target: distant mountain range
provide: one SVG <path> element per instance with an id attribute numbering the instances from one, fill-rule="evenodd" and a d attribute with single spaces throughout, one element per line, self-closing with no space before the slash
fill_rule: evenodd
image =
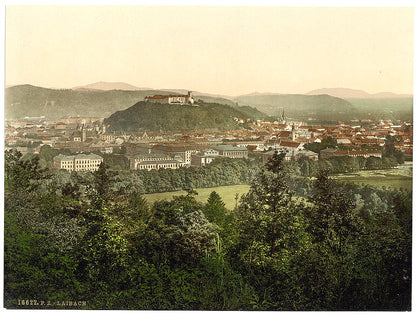
<path id="1" fill-rule="evenodd" d="M 362 90 L 353 89 L 345 88 L 323 88 L 308 92 L 306 95 L 321 95 L 325 94 L 340 98 L 348 98 L 371 99 L 379 99 L 402 98 L 412 98 L 412 95 L 404 94 L 398 94 L 390 92 L 383 92 L 371 94 Z"/>
<path id="2" fill-rule="evenodd" d="M 287 118 L 303 120 L 347 120 L 351 118 L 369 117 L 373 118 L 396 118 L 405 119 L 412 118 L 413 100 L 412 95 L 402 95 L 391 93 L 368 94 L 364 91 L 341 88 L 327 88 L 312 91 L 306 94 L 252 93 L 235 97 L 198 92 L 193 92 L 195 100 L 199 102 L 220 104 L 230 106 L 246 113 L 249 117 L 262 119 L 268 116 L 280 117 L 284 111 Z M 115 112 L 125 110 L 138 102 L 143 101 L 145 96 L 160 94 L 185 94 L 189 90 L 183 89 L 162 89 L 140 88 L 129 84 L 118 82 L 100 82 L 92 84 L 75 87 L 71 89 L 54 89 L 38 87 L 30 85 L 21 85 L 6 87 L 5 92 L 5 119 L 18 119 L 26 117 L 36 117 L 43 116 L 54 119 L 70 116 L 108 117 Z"/>
<path id="3" fill-rule="evenodd" d="M 290 94 L 286 95 L 280 94 L 265 95 L 261 94 L 251 94 L 238 97 L 235 98 L 239 105 L 249 105 L 271 116 L 280 117 L 285 111 L 285 116 L 289 118 L 296 118 L 302 120 L 306 120 L 309 118 L 318 118 L 324 120 L 332 120 L 337 117 L 344 118 L 357 111 L 357 109 L 349 102 L 343 99 L 327 95 L 304 95 Z"/>
<path id="4" fill-rule="evenodd" d="M 71 89 L 76 90 L 102 90 L 106 91 L 111 90 L 126 90 L 130 91 L 143 90 L 152 90 L 152 88 L 141 88 L 122 82 L 98 82 L 94 83 L 82 86 L 78 86 Z"/>
<path id="5" fill-rule="evenodd" d="M 115 90 L 90 89 L 83 87 L 79 87 L 76 89 L 53 89 L 40 87 L 29 85 L 19 85 L 6 88 L 5 93 L 5 119 L 19 119 L 27 117 L 37 117 L 44 116 L 51 119 L 58 119 L 63 117 L 74 116 L 107 117 L 118 111 L 124 110 L 137 103 L 144 100 L 144 97 L 159 94 L 164 95 L 178 93 L 174 91 L 162 90 L 125 90 L 121 89 Z M 197 102 L 201 101 L 207 103 L 216 103 L 237 108 L 248 116 L 258 118 L 264 118 L 268 116 L 256 109 L 249 107 L 237 107 L 236 103 L 228 99 L 209 96 L 195 96 Z M 98 87 L 104 87 L 102 84 Z"/>
<path id="6" fill-rule="evenodd" d="M 163 91 L 171 93 L 183 94 L 187 94 L 190 90 L 184 89 L 177 89 L 179 88 L 171 89 L 157 89 L 146 87 L 147 88 L 142 87 L 138 87 L 127 83 L 121 82 L 104 82 L 100 81 L 102 82 L 98 82 L 81 86 L 77 86 L 70 89 L 81 91 L 90 90 L 102 90 L 106 91 L 111 90 L 125 90 L 129 91 L 146 90 L 156 90 Z M 192 91 L 194 96 L 207 96 L 217 98 L 230 99 L 231 101 L 232 97 L 231 96 L 218 94 L 205 93 L 197 91 Z M 11 87 L 10 85 L 5 88 Z"/>
<path id="7" fill-rule="evenodd" d="M 168 94 L 173 92 L 160 91 L 156 90 L 98 90 L 94 89 L 90 90 L 86 89 L 77 90 L 69 89 L 53 89 L 38 87 L 30 85 L 20 85 L 6 88 L 5 93 L 5 119 L 17 119 L 27 117 L 36 117 L 43 116 L 53 119 L 58 119 L 63 117 L 74 116 L 106 117 L 117 111 L 126 109 L 139 101 L 144 100 L 145 96 L 160 94 Z"/>
<path id="8" fill-rule="evenodd" d="M 326 94 L 334 97 L 343 98 L 376 99 L 401 98 L 411 98 L 414 96 L 410 94 L 399 94 L 391 92 L 382 92 L 371 94 L 363 90 L 344 88 L 322 88 L 307 92 L 303 95 L 322 95 Z M 171 89 L 158 89 L 146 87 L 139 87 L 123 82 L 107 82 L 101 81 L 99 82 L 93 83 L 81 86 L 77 86 L 69 89 L 80 91 L 84 91 L 103 90 L 101 91 L 118 90 L 132 91 L 147 90 L 147 91 L 154 90 L 161 91 L 170 93 L 185 94 L 190 90 L 188 89 L 181 89 L 177 88 Z M 197 91 L 192 91 L 195 96 L 204 96 L 233 100 L 243 97 L 249 96 L 280 95 L 289 95 L 289 94 L 273 92 L 254 92 L 238 96 L 234 96 L 201 92 Z M 17 86 L 24 86 L 22 85 L 6 85 L 6 88 Z M 49 89 L 55 89 L 54 87 Z"/>

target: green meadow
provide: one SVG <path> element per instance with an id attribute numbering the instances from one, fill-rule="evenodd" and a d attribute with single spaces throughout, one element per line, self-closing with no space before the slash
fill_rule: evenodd
<path id="1" fill-rule="evenodd" d="M 337 180 L 345 182 L 350 182 L 362 185 L 368 185 L 380 188 L 385 187 L 385 188 L 400 189 L 400 188 L 412 190 L 412 167 L 406 166 L 408 167 L 382 170 L 368 170 L 345 174 L 339 174 L 334 176 Z M 236 193 L 240 196 L 248 192 L 250 185 L 232 185 L 230 186 L 225 186 L 206 188 L 201 188 L 195 189 L 198 194 L 195 198 L 202 203 L 206 203 L 207 200 L 212 191 L 216 191 L 221 196 L 228 210 L 233 210 L 236 204 Z M 171 200 L 173 196 L 186 195 L 186 191 L 175 191 L 173 192 L 169 192 L 149 194 L 145 194 L 144 196 L 149 203 L 152 204 L 156 201 L 161 200 Z"/>
<path id="2" fill-rule="evenodd" d="M 207 200 L 212 191 L 216 191 L 220 195 L 224 202 L 226 206 L 226 208 L 231 210 L 235 208 L 236 202 L 236 193 L 241 197 L 241 195 L 247 193 L 251 185 L 232 185 L 230 186 L 225 186 L 206 188 L 199 188 L 194 190 L 199 194 L 195 197 L 199 202 L 206 203 Z M 145 194 L 144 197 L 148 202 L 152 204 L 156 201 L 161 200 L 170 200 L 173 196 L 186 195 L 186 191 L 176 191 L 174 192 L 169 192 L 149 194 Z"/>
<path id="3" fill-rule="evenodd" d="M 360 171 L 355 173 L 341 174 L 335 175 L 335 178 L 340 181 L 348 182 L 352 182 L 357 184 L 374 186 L 380 188 L 384 187 L 387 188 L 399 189 L 401 188 L 405 189 L 412 190 L 412 168 L 413 167 L 409 166 L 391 169 L 381 170 L 370 170 Z"/>

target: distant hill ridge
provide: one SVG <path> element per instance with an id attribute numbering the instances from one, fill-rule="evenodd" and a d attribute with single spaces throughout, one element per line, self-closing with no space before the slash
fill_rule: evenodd
<path id="1" fill-rule="evenodd" d="M 255 107 L 259 110 L 271 116 L 280 116 L 283 112 L 284 108 L 286 116 L 305 120 L 311 117 L 316 118 L 323 118 L 326 120 L 332 120 L 337 117 L 344 117 L 350 113 L 355 112 L 355 107 L 349 102 L 343 99 L 327 95 L 302 95 L 298 94 L 280 95 L 272 94 L 274 95 L 248 95 L 235 98 L 239 105 L 250 105 Z"/>
<path id="2" fill-rule="evenodd" d="M 390 92 L 383 92 L 372 94 L 362 90 L 353 89 L 345 88 L 323 88 L 321 89 L 313 90 L 305 94 L 308 95 L 321 95 L 325 94 L 341 98 L 348 98 L 371 99 L 377 99 L 398 98 L 410 98 L 414 96 L 407 94 L 398 94 Z"/>
<path id="3" fill-rule="evenodd" d="M 79 116 L 106 117 L 119 110 L 123 110 L 143 99 L 146 96 L 158 94 L 168 94 L 173 92 L 154 90 L 91 90 L 53 89 L 45 88 L 29 85 L 20 85 L 6 88 L 5 93 L 5 119 L 17 119 L 27 117 L 35 117 L 44 116 L 51 119 L 57 119 L 69 116 Z"/>
<path id="4" fill-rule="evenodd" d="M 151 88 L 141 88 L 122 82 L 105 82 L 101 81 L 99 82 L 98 82 L 82 86 L 78 86 L 71 89 L 76 90 L 126 90 L 133 90 L 131 91 L 140 90 L 154 90 Z"/>
<path id="5" fill-rule="evenodd" d="M 235 97 L 198 92 L 194 92 L 195 100 L 207 103 L 215 103 L 230 106 L 251 114 L 251 118 L 263 118 L 267 116 L 281 116 L 284 107 L 286 116 L 303 120 L 308 120 L 312 118 L 318 120 L 334 120 L 367 117 L 370 112 L 373 118 L 389 118 L 394 112 L 396 118 L 412 117 L 413 96 L 409 95 L 402 95 L 390 93 L 382 93 L 372 95 L 360 90 L 339 88 L 335 90 L 329 89 L 314 90 L 306 95 L 296 94 L 261 93 L 257 92 Z M 151 95 L 182 94 L 188 90 L 184 89 L 160 90 L 140 88 L 124 83 L 112 83 L 101 82 L 84 86 L 79 86 L 75 89 L 56 89 L 39 87 L 28 84 L 6 87 L 5 92 L 5 119 L 17 119 L 44 116 L 51 119 L 57 119 L 68 116 L 84 116 L 107 117 L 117 111 L 124 110 Z M 338 94 L 343 93 L 349 98 L 334 97 L 328 93 Z"/>
<path id="6" fill-rule="evenodd" d="M 80 88 L 76 90 L 70 89 L 53 89 L 34 86 L 26 84 L 6 88 L 5 93 L 5 119 L 19 119 L 27 117 L 35 117 L 44 116 L 51 119 L 57 119 L 69 116 L 80 116 L 107 117 L 117 111 L 124 110 L 137 103 L 144 100 L 145 96 L 175 94 L 176 92 L 164 90 L 107 90 Z M 228 99 L 210 96 L 196 96 L 197 103 L 201 98 L 203 102 L 212 103 L 216 103 L 233 107 L 236 107 L 236 103 Z M 250 113 L 251 117 L 262 118 L 268 117 L 266 115 L 251 107 L 245 107 L 243 113 Z"/>

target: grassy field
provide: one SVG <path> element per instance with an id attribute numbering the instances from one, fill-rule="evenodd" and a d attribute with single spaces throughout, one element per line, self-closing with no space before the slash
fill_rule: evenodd
<path id="1" fill-rule="evenodd" d="M 402 188 L 412 190 L 412 167 L 406 167 L 404 168 L 400 168 L 384 170 L 360 171 L 355 173 L 343 174 L 339 174 L 333 177 L 340 181 L 351 182 L 364 185 L 369 185 L 379 187 Z M 235 196 L 238 192 L 240 198 L 242 194 L 247 193 L 250 187 L 249 185 L 234 185 L 230 186 L 224 186 L 208 188 L 203 188 L 195 189 L 198 193 L 196 199 L 205 204 L 212 191 L 216 191 L 221 197 L 229 210 L 233 210 L 236 203 Z M 173 196 L 186 195 L 186 191 L 174 191 L 176 192 L 171 192 L 148 194 L 143 195 L 149 203 L 152 204 L 156 201 L 161 200 L 171 200 Z"/>
<path id="2" fill-rule="evenodd" d="M 194 189 L 199 193 L 196 197 L 197 200 L 205 204 L 207 200 L 212 191 L 216 191 L 222 198 L 228 209 L 234 209 L 236 203 L 235 196 L 238 193 L 241 198 L 242 193 L 243 194 L 247 193 L 250 187 L 249 185 L 234 185 L 230 186 L 225 186 L 208 188 L 204 188 Z M 170 192 L 149 194 L 145 194 L 144 197 L 148 202 L 152 204 L 156 201 L 165 199 L 168 200 L 172 199 L 173 196 L 185 195 L 187 193 L 184 191 L 177 191 L 175 192 Z"/>
<path id="3" fill-rule="evenodd" d="M 406 167 L 404 168 L 399 168 L 384 170 L 360 171 L 355 173 L 341 174 L 336 175 L 335 178 L 341 181 L 351 182 L 364 185 L 369 185 L 377 187 L 395 188 L 397 189 L 401 188 L 405 189 L 412 190 L 412 167 Z"/>

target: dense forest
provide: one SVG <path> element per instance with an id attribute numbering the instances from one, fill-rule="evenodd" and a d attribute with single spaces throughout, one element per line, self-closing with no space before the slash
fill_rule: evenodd
<path id="1" fill-rule="evenodd" d="M 284 154 L 275 154 L 267 164 L 259 168 L 251 176 L 251 188 L 234 210 L 227 210 L 220 196 L 213 191 L 206 203 L 197 203 L 192 187 L 201 184 L 188 183 L 187 194 L 149 205 L 142 196 L 141 187 L 132 187 L 115 171 L 102 164 L 97 172 L 89 173 L 53 173 L 41 167 L 38 155 L 22 159 L 20 152 L 7 151 L 5 157 L 5 212 L 4 303 L 7 308 L 99 309 L 204 310 L 386 310 L 402 311 L 411 309 L 411 192 L 341 184 L 332 179 L 322 166 L 313 171 L 314 179 L 293 175 L 293 164 L 284 162 Z M 138 184 L 148 182 L 144 174 L 132 173 Z"/>
<path id="2" fill-rule="evenodd" d="M 6 88 L 5 93 L 5 115 L 6 119 L 16 119 L 28 117 L 36 117 L 45 116 L 49 119 L 59 119 L 63 117 L 74 116 L 108 117 L 115 112 L 124 110 L 135 104 L 139 101 L 143 101 L 146 96 L 161 94 L 162 95 L 175 94 L 175 91 L 159 90 L 92 90 L 54 89 L 45 88 L 29 85 L 19 85 Z M 251 118 L 265 118 L 268 116 L 256 109 L 248 106 L 240 107 L 233 101 L 224 98 L 202 95 L 194 95 L 198 103 L 220 104 L 227 109 L 233 108 Z"/>

